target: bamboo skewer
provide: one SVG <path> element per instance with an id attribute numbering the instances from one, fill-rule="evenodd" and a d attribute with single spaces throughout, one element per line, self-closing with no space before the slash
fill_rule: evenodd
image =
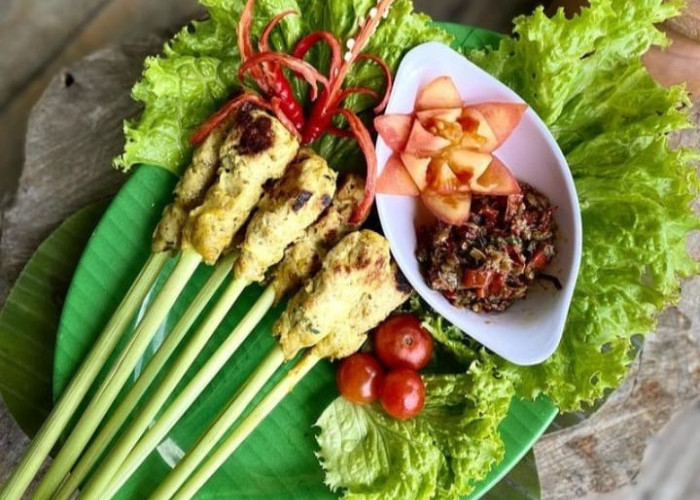
<path id="1" fill-rule="evenodd" d="M 49 498 L 56 490 L 80 454 L 118 395 L 127 379 L 152 340 L 155 334 L 187 283 L 201 262 L 201 256 L 192 252 L 183 252 L 175 268 L 137 328 L 128 344 L 115 363 L 98 389 L 96 394 L 77 423 L 73 431 L 39 485 L 34 497 L 38 499 Z"/>
<path id="2" fill-rule="evenodd" d="M 56 500 L 66 500 L 80 484 L 95 465 L 157 376 L 160 371 L 177 348 L 197 318 L 223 283 L 231 270 L 235 257 L 232 253 L 217 264 L 214 271 L 178 322 L 174 329 L 166 338 L 135 383 L 95 438 L 59 490 L 53 497 Z"/>
<path id="3" fill-rule="evenodd" d="M 5 485 L 0 495 L 3 500 L 19 500 L 64 430 L 84 397 L 121 338 L 121 334 L 132 319 L 170 256 L 166 253 L 157 253 L 150 256 L 136 279 L 98 338 L 88 355 L 62 394 L 59 400 L 33 440 L 24 456 Z"/>

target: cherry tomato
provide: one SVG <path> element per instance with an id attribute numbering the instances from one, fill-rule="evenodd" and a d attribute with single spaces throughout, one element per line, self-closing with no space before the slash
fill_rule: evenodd
<path id="1" fill-rule="evenodd" d="M 383 371 L 379 362 L 372 355 L 364 353 L 356 353 L 342 361 L 337 372 L 336 379 L 337 385 L 340 392 L 345 398 L 352 402 L 359 404 L 364 404 L 371 403 L 378 399 L 381 390 L 383 379 Z"/>
<path id="2" fill-rule="evenodd" d="M 378 327 L 374 339 L 374 351 L 384 365 L 390 368 L 405 368 L 417 371 L 424 367 L 429 361 L 432 355 L 433 347 L 432 336 L 422 327 L 419 319 L 411 314 L 399 314 L 389 318 Z"/>
<path id="3" fill-rule="evenodd" d="M 424 406 L 425 398 L 425 387 L 421 378 L 417 372 L 407 369 L 399 369 L 389 373 L 385 378 L 380 401 L 382 406 L 389 415 L 394 418 L 400 420 L 406 420 L 418 415 Z"/>

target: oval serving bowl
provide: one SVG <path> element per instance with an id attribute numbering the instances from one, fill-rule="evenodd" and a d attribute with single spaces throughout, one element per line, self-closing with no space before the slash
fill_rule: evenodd
<path id="1" fill-rule="evenodd" d="M 494 152 L 512 171 L 516 177 L 546 195 L 557 208 L 555 216 L 559 231 L 556 242 L 558 253 L 544 272 L 561 281 L 562 289 L 557 291 L 552 284 L 536 281 L 525 299 L 517 302 L 503 313 L 475 313 L 469 310 L 452 306 L 442 294 L 431 289 L 422 276 L 416 256 L 416 225 L 425 223 L 430 217 L 419 198 L 377 194 L 377 206 L 383 230 L 391 245 L 392 252 L 407 279 L 424 300 L 441 315 L 480 343 L 509 361 L 523 366 L 543 362 L 554 352 L 561 338 L 580 265 L 582 246 L 582 226 L 577 193 L 566 160 L 547 127 L 532 109 L 528 109 L 519 125 L 501 147 Z M 449 76 L 454 80 L 463 100 L 468 104 L 492 101 L 524 102 L 517 94 L 452 49 L 439 43 L 431 42 L 416 47 L 405 56 L 396 76 L 394 87 L 386 110 L 387 114 L 412 113 L 418 90 L 439 76 Z M 377 142 L 377 155 L 380 174 L 392 152 L 380 137 Z"/>

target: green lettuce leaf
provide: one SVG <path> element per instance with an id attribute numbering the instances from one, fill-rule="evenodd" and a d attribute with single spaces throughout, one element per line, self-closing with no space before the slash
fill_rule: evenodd
<path id="1" fill-rule="evenodd" d="M 508 378 L 498 373 L 493 361 L 488 359 L 484 362 L 474 361 L 466 373 L 455 375 L 424 375 L 427 396 L 425 408 L 417 418 L 402 422 L 387 416 L 379 406 L 357 406 L 340 397 L 326 409 L 316 424 L 320 427 L 318 456 L 326 472 L 326 482 L 332 490 L 343 489 L 345 499 L 361 500 L 399 498 L 429 499 L 434 498 L 456 499 L 472 490 L 474 483 L 486 476 L 492 465 L 503 457 L 504 449 L 497 427 L 506 415 L 513 393 L 513 387 Z"/>
<path id="2" fill-rule="evenodd" d="M 114 161 L 115 166 L 127 170 L 133 165 L 141 163 L 159 166 L 179 174 L 189 161 L 192 149 L 188 140 L 193 131 L 225 101 L 239 85 L 237 72 L 241 62 L 236 40 L 236 25 L 245 4 L 245 0 L 200 0 L 210 15 L 206 21 L 191 23 L 165 45 L 162 56 L 147 58 L 142 79 L 135 86 L 131 95 L 144 106 L 140 118 L 124 122 L 126 141 L 124 153 Z M 289 53 L 295 44 L 304 34 L 323 29 L 336 34 L 343 42 L 355 32 L 360 18 L 364 17 L 375 3 L 370 0 L 334 0 L 322 2 L 318 0 L 257 0 L 252 31 L 254 40 L 273 16 L 285 10 L 296 10 L 300 15 L 286 17 L 270 38 L 273 50 Z M 373 37 L 366 51 L 383 58 L 394 71 L 406 50 L 422 42 L 431 41 L 450 42 L 451 36 L 431 24 L 427 16 L 414 13 L 411 0 L 397 0 Z M 334 167 L 343 170 L 361 166 L 361 157 L 354 141 L 326 136 L 313 145 Z M 378 91 L 383 91 L 384 80 L 382 71 L 373 63 L 361 62 L 354 66 L 347 78 L 347 86 L 365 85 Z M 374 105 L 370 98 L 357 96 L 348 99 L 345 106 L 362 114 Z M 320 46 L 309 55 L 309 61 L 321 69 L 327 68 L 328 49 Z M 293 88 L 304 104 L 309 104 L 305 87 L 295 80 Z"/>
<path id="3" fill-rule="evenodd" d="M 690 206 L 698 191 L 698 180 L 690 151 L 670 151 L 666 135 L 689 126 L 683 107 L 689 104 L 683 88 L 664 89 L 651 80 L 639 57 L 653 44 L 665 44 L 665 38 L 653 25 L 678 13 L 678 4 L 659 0 L 595 0 L 578 16 L 568 21 L 561 13 L 550 19 L 539 9 L 531 16 L 515 19 L 515 37 L 504 40 L 497 50 L 471 51 L 469 57 L 522 95 L 546 122 L 566 155 L 579 193 L 584 230 L 583 261 L 561 346 L 547 362 L 534 367 L 520 367 L 501 361 L 499 366 L 517 378 L 516 387 L 520 395 L 533 398 L 542 393 L 548 395 L 562 411 L 575 410 L 603 396 L 605 391 L 618 385 L 631 362 L 631 337 L 654 330 L 657 312 L 679 299 L 679 281 L 699 272 L 698 264 L 691 260 L 686 249 L 686 236 L 700 225 Z"/>

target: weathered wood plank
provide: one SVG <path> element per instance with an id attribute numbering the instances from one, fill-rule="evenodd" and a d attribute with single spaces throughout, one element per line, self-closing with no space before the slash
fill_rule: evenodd
<path id="1" fill-rule="evenodd" d="M 156 52 L 162 44 L 162 39 L 154 38 L 149 41 L 104 51 L 88 57 L 54 78 L 31 115 L 27 137 L 26 160 L 19 186 L 17 201 L 5 214 L 3 231 L 0 243 L 0 304 L 4 301 L 8 289 L 35 248 L 62 219 L 89 203 L 114 193 L 126 177 L 111 168 L 111 158 L 120 152 L 123 146 L 122 120 L 137 113 L 139 107 L 130 99 L 129 89 L 140 73 L 140 61 L 148 54 Z"/>
<path id="2" fill-rule="evenodd" d="M 0 105 L 0 171 L 0 205 L 11 200 L 16 189 L 23 158 L 23 146 L 29 112 L 52 77 L 64 67 L 86 55 L 111 43 L 161 34 L 176 29 L 188 19 L 200 15 L 201 11 L 195 0 L 87 0 L 11 0 L 0 2 Z"/>

